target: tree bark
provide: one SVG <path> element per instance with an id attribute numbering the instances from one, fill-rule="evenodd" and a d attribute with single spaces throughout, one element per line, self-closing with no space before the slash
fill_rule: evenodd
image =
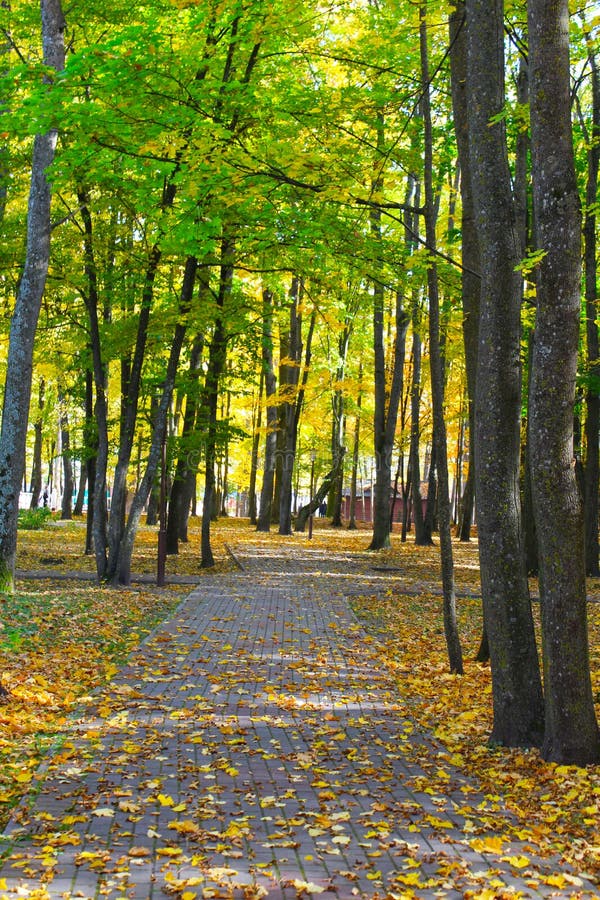
<path id="1" fill-rule="evenodd" d="M 290 535 L 292 531 L 292 478 L 296 452 L 297 434 L 296 406 L 298 399 L 298 389 L 303 348 L 302 337 L 302 315 L 298 308 L 303 290 L 301 279 L 294 275 L 290 292 L 289 315 L 289 331 L 284 344 L 287 348 L 287 357 L 283 349 L 283 357 L 280 363 L 280 409 L 279 413 L 280 419 L 281 453 L 278 462 L 280 477 L 279 504 L 279 535 Z"/>
<path id="2" fill-rule="evenodd" d="M 11 592 L 14 588 L 19 494 L 24 471 L 27 427 L 31 394 L 34 341 L 49 264 L 51 224 L 51 187 L 46 173 L 54 158 L 57 139 L 57 129 L 52 129 L 44 134 L 37 134 L 34 140 L 28 211 L 26 252 L 10 328 L 0 441 L 0 590 Z M 64 45 L 65 24 L 60 0 L 41 0 L 43 60 L 48 70 L 61 71 L 64 67 L 65 52 Z M 50 89 L 50 76 L 46 75 L 45 80 Z"/>
<path id="3" fill-rule="evenodd" d="M 537 269 L 537 303 L 530 405 L 530 421 L 532 488 L 540 557 L 540 592 L 545 688 L 545 731 L 542 754 L 546 759 L 565 764 L 583 765 L 600 761 L 600 737 L 595 716 L 588 652 L 583 513 L 573 460 L 573 423 L 579 335 L 581 260 L 580 209 L 574 163 L 570 112 L 569 19 L 568 0 L 530 0 L 528 5 L 533 193 L 537 243 L 544 254 Z"/>
<path id="4" fill-rule="evenodd" d="M 141 515 L 156 476 L 167 434 L 168 418 L 181 351 L 187 327 L 187 321 L 193 295 L 197 265 L 197 257 L 189 256 L 186 261 L 179 303 L 179 320 L 175 328 L 160 399 L 153 426 L 153 434 L 145 473 L 133 497 L 126 525 L 119 544 L 117 559 L 112 582 L 116 584 L 129 585 L 131 580 L 131 562 L 134 544 Z"/>
<path id="5" fill-rule="evenodd" d="M 465 23 L 465 0 L 459 0 L 450 16 L 450 56 L 452 101 L 455 130 L 461 174 L 460 190 L 461 194 L 461 295 L 463 316 L 462 321 L 468 401 L 469 437 L 469 458 L 468 471 L 461 506 L 459 526 L 459 539 L 464 542 L 469 541 L 473 517 L 475 493 L 474 488 L 474 446 L 475 424 L 474 420 L 481 288 L 479 246 L 473 206 L 473 196 L 469 142 L 467 85 L 467 31 Z"/>
<path id="6" fill-rule="evenodd" d="M 356 517 L 357 485 L 358 466 L 359 462 L 360 438 L 361 413 L 362 409 L 363 377 L 362 360 L 359 369 L 359 385 L 353 440 L 353 446 L 351 476 L 349 508 L 349 517 L 348 530 L 357 530 Z"/>
<path id="7" fill-rule="evenodd" d="M 226 361 L 228 336 L 225 327 L 225 314 L 227 301 L 231 294 L 234 270 L 234 255 L 235 243 L 229 236 L 223 236 L 221 244 L 221 258 L 219 288 L 216 300 L 216 314 L 213 333 L 210 345 L 205 385 L 206 411 L 205 478 L 205 486 L 203 502 L 201 536 L 201 568 L 209 568 L 215 565 L 211 544 L 211 519 L 213 514 L 215 499 L 215 470 L 217 447 L 217 431 L 219 388 Z"/>
<path id="8" fill-rule="evenodd" d="M 332 399 L 332 440 L 331 444 L 333 468 L 336 473 L 329 495 L 328 508 L 332 527 L 342 527 L 342 510 L 344 471 L 343 463 L 338 466 L 338 460 L 345 456 L 346 404 L 344 392 L 340 386 L 345 376 L 346 363 L 353 326 L 353 318 L 351 314 L 346 320 L 338 341 L 338 363 L 335 375 L 335 383 Z"/>
<path id="9" fill-rule="evenodd" d="M 167 554 L 177 554 L 179 541 L 188 542 L 187 525 L 189 513 L 189 492 L 188 488 L 190 472 L 196 473 L 197 467 L 196 459 L 199 452 L 195 430 L 198 414 L 200 369 L 203 346 L 203 337 L 197 337 L 193 342 L 190 354 L 186 392 L 186 402 L 178 457 L 169 497 L 167 527 Z M 201 290 L 203 296 L 207 284 Z"/>
<path id="10" fill-rule="evenodd" d="M 600 464 L 599 443 L 600 421 L 600 345 L 597 320 L 598 307 L 597 300 L 597 247 L 596 228 L 597 220 L 596 209 L 600 160 L 600 75 L 594 49 L 589 45 L 588 52 L 591 72 L 592 90 L 592 127 L 589 139 L 585 218 L 584 223 L 585 308 L 588 368 L 588 384 L 586 390 L 586 420 L 585 425 L 586 447 L 585 472 L 585 519 L 586 571 L 588 575 L 596 577 L 600 575 L 599 552 L 599 513 L 598 506 L 600 486 Z"/>
<path id="11" fill-rule="evenodd" d="M 427 274 L 429 301 L 429 333 L 431 386 L 438 479 L 438 506 L 443 594 L 443 619 L 450 671 L 457 674 L 463 674 L 462 652 L 457 624 L 453 558 L 451 535 L 451 515 L 448 478 L 447 445 L 444 415 L 444 368 L 440 343 L 440 310 L 438 276 L 435 258 L 436 248 L 436 216 L 433 187 L 433 139 L 430 100 L 426 2 L 422 2 L 420 9 L 420 42 L 424 144 L 425 231 L 428 251 L 431 255 Z"/>
<path id="12" fill-rule="evenodd" d="M 292 286 L 292 304 L 290 308 L 290 360 L 280 367 L 282 374 L 280 382 L 280 391 L 283 395 L 284 449 L 281 483 L 279 514 L 279 534 L 288 535 L 292 533 L 292 495 L 293 473 L 296 455 L 299 424 L 304 402 L 305 389 L 310 370 L 312 351 L 312 341 L 316 320 L 316 308 L 312 311 L 306 335 L 304 361 L 302 361 L 303 342 L 302 337 L 302 317 L 298 309 L 298 304 L 302 297 L 303 287 L 301 280 L 298 280 L 297 287 Z"/>
<path id="13" fill-rule="evenodd" d="M 304 532 L 307 521 L 310 515 L 315 513 L 323 502 L 332 488 L 338 476 L 340 467 L 343 467 L 343 460 L 344 452 L 334 462 L 334 466 L 325 476 L 320 486 L 317 490 L 309 503 L 300 508 L 295 519 L 295 532 Z"/>
<path id="14" fill-rule="evenodd" d="M 272 510 L 277 444 L 278 410 L 275 399 L 276 390 L 277 386 L 273 360 L 273 295 L 269 289 L 263 288 L 262 346 L 262 368 L 265 385 L 266 405 L 266 430 L 263 475 L 257 524 L 257 532 L 269 532 L 272 519 Z"/>
<path id="15" fill-rule="evenodd" d="M 106 569 L 106 576 L 110 582 L 119 581 L 119 562 L 120 546 L 124 536 L 126 525 L 127 479 L 134 443 L 136 425 L 142 379 L 142 373 L 154 293 L 154 284 L 162 255 L 160 247 L 156 244 L 151 248 L 147 261 L 139 313 L 135 347 L 131 364 L 127 363 L 127 370 L 122 382 L 122 394 L 123 398 L 121 414 L 119 447 L 115 466 L 107 537 L 108 541 L 108 559 Z"/>
<path id="16" fill-rule="evenodd" d="M 520 316 L 521 282 L 515 268 L 520 258 L 520 244 L 516 227 L 503 121 L 492 121 L 504 108 L 503 0 L 466 0 L 468 59 L 469 156 L 481 263 L 481 298 L 477 376 L 475 400 L 475 458 L 477 513 L 484 620 L 490 646 L 494 719 L 491 741 L 508 746 L 539 745 L 543 728 L 543 699 L 522 542 L 519 474 L 520 462 L 521 372 L 520 361 Z"/>
<path id="17" fill-rule="evenodd" d="M 32 471 L 31 482 L 31 499 L 30 508 L 34 509 L 38 508 L 42 489 L 42 460 L 43 438 L 43 415 L 45 404 L 45 380 L 41 377 L 39 385 L 37 414 L 34 423 L 34 441 Z"/>
<path id="18" fill-rule="evenodd" d="M 77 192 L 78 201 L 83 224 L 84 267 L 86 278 L 86 288 L 83 294 L 88 317 L 90 347 L 92 359 L 93 381 L 95 392 L 95 402 L 92 408 L 86 407 L 86 418 L 88 426 L 87 440 L 91 442 L 91 456 L 88 462 L 88 507 L 86 537 L 86 552 L 94 552 L 98 578 L 103 579 L 106 573 L 107 559 L 106 551 L 107 541 L 107 512 L 106 483 L 109 451 L 108 434 L 107 381 L 106 367 L 103 361 L 99 314 L 100 299 L 98 285 L 98 275 L 95 255 L 93 222 L 89 208 L 89 199 L 87 190 L 79 185 Z M 86 387 L 86 404 L 91 401 Z M 96 425 L 91 431 L 93 421 Z"/>
<path id="19" fill-rule="evenodd" d="M 409 318 L 403 307 L 403 299 L 399 291 L 396 295 L 395 312 L 395 329 L 391 378 L 389 382 L 385 362 L 384 329 L 384 286 L 378 271 L 373 276 L 373 338 L 375 393 L 374 424 L 374 451 L 376 464 L 373 503 L 373 532 L 369 550 L 378 550 L 390 547 L 390 520 L 391 466 L 399 406 L 403 388 L 405 344 Z M 377 144 L 376 175 L 373 184 L 374 191 L 380 193 L 383 189 L 383 180 L 379 170 L 384 150 L 384 117 L 380 111 L 377 116 Z M 373 208 L 370 225 L 377 255 L 380 251 L 381 237 L 381 211 Z"/>
<path id="20" fill-rule="evenodd" d="M 248 513 L 251 526 L 257 526 L 257 494 L 256 489 L 258 469 L 258 463 L 260 444 L 260 432 L 262 425 L 262 408 L 264 385 L 264 374 L 261 368 L 257 401 L 254 409 L 250 473 L 248 495 Z"/>
<path id="21" fill-rule="evenodd" d="M 68 416 L 65 408 L 63 407 L 60 418 L 61 440 L 61 451 L 63 470 L 63 490 L 61 504 L 61 519 L 66 520 L 72 519 L 72 502 L 74 490 L 73 469 L 70 453 L 70 434 Z M 59 402 L 63 405 L 64 398 L 59 391 Z"/>

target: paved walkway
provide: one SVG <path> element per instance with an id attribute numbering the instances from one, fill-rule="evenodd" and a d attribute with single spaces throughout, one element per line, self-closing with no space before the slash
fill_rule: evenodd
<path id="1" fill-rule="evenodd" d="M 174 897 L 291 898 L 324 895 L 341 898 L 465 898 L 492 884 L 490 897 L 577 896 L 576 890 L 560 893 L 512 867 L 498 855 L 484 855 L 472 849 L 465 827 L 469 808 L 490 802 L 458 771 L 452 771 L 444 796 L 425 791 L 426 776 L 407 752 L 418 742 L 437 747 L 412 725 L 408 710 L 397 705 L 392 681 L 377 664 L 377 643 L 363 632 L 346 599 L 349 593 L 375 589 L 394 575 L 373 570 L 366 581 L 346 556 L 324 555 L 297 544 L 268 550 L 258 544 L 240 555 L 241 572 L 203 579 L 174 616 L 151 636 L 107 688 L 95 697 L 40 774 L 39 790 L 30 808 L 21 808 L 6 833 L 14 848 L 0 872 L 0 898 L 102 898 L 137 900 Z M 522 846 L 503 847 L 503 856 L 523 852 Z"/>

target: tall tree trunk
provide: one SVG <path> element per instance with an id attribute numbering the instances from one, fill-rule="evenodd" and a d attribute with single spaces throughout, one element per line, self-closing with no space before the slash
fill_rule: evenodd
<path id="1" fill-rule="evenodd" d="M 298 388 L 303 348 L 302 339 L 302 315 L 299 309 L 303 287 L 301 279 L 294 275 L 289 296 L 289 330 L 285 336 L 285 342 L 282 347 L 282 359 L 280 363 L 280 424 L 281 448 L 279 472 L 280 476 L 279 511 L 279 533 L 283 535 L 292 534 L 292 482 L 297 440 L 296 404 L 298 397 Z"/>
<path id="2" fill-rule="evenodd" d="M 521 278 L 514 270 L 520 258 L 520 243 L 516 227 L 503 121 L 497 121 L 504 106 L 503 0 L 467 0 L 469 149 L 476 223 L 478 227 L 482 282 L 475 412 L 475 456 L 477 513 L 484 620 L 490 645 L 494 720 L 491 740 L 507 746 L 537 745 L 541 741 L 543 725 L 543 699 L 522 542 L 519 475 L 521 398 L 520 327 Z"/>
<path id="3" fill-rule="evenodd" d="M 218 405 L 220 384 L 226 361 L 228 337 L 225 326 L 226 305 L 232 289 L 234 266 L 234 240 L 224 235 L 221 244 L 221 258 L 219 288 L 216 300 L 216 314 L 213 333 L 210 345 L 205 385 L 206 409 L 207 421 L 205 459 L 205 486 L 203 502 L 201 540 L 201 568 L 209 568 L 215 565 L 211 544 L 211 522 L 215 499 L 215 471 L 217 448 Z"/>
<path id="4" fill-rule="evenodd" d="M 530 0 L 528 7 L 530 66 L 533 198 L 538 246 L 544 253 L 537 270 L 537 304 L 530 409 L 532 487 L 540 558 L 540 594 L 545 685 L 545 731 L 542 756 L 563 764 L 583 765 L 600 761 L 600 737 L 595 716 L 588 652 L 583 512 L 573 464 L 573 419 L 579 336 L 581 258 L 580 209 L 574 163 L 570 112 L 569 19 L 568 0 Z"/>
<path id="5" fill-rule="evenodd" d="M 272 510 L 277 444 L 278 410 L 275 399 L 276 389 L 276 378 L 273 360 L 273 295 L 269 289 L 263 288 L 262 346 L 262 368 L 265 385 L 266 403 L 266 430 L 263 475 L 257 524 L 257 532 L 269 532 L 272 519 Z"/>
<path id="6" fill-rule="evenodd" d="M 72 503 L 74 488 L 73 471 L 72 460 L 70 454 L 70 436 L 69 423 L 67 413 L 64 407 L 64 397 L 59 393 L 59 401 L 61 405 L 60 427 L 61 431 L 61 451 L 63 470 L 63 489 L 61 505 L 61 519 L 68 520 L 72 519 Z"/>
<path id="7" fill-rule="evenodd" d="M 228 424 L 230 415 L 231 401 L 231 393 L 227 391 L 223 409 L 222 412 L 224 420 L 227 424 L 227 429 L 224 440 L 224 445 L 222 459 L 221 493 L 218 511 L 219 516 L 228 516 L 227 503 L 229 492 L 229 433 Z"/>
<path id="8" fill-rule="evenodd" d="M 585 477 L 585 517 L 586 571 L 589 576 L 600 576 L 599 551 L 599 513 L 598 508 L 600 485 L 600 465 L 599 444 L 600 422 L 600 346 L 597 319 L 597 267 L 596 210 L 600 157 L 600 75 L 595 54 L 591 45 L 588 50 L 592 82 L 593 120 L 589 143 L 585 217 L 584 224 L 585 307 L 588 369 L 588 385 L 586 391 L 586 420 L 585 424 L 586 446 Z"/>
<path id="9" fill-rule="evenodd" d="M 413 290 L 412 305 L 412 346 L 413 366 L 411 392 L 411 423 L 409 456 L 410 462 L 410 473 L 411 491 L 415 529 L 415 545 L 420 546 L 433 543 L 430 534 L 426 536 L 424 532 L 424 522 L 420 478 L 420 418 L 422 351 L 420 294 L 419 290 Z"/>
<path id="10" fill-rule="evenodd" d="M 11 321 L 0 436 L 0 591 L 13 591 L 17 540 L 18 503 L 25 465 L 26 437 L 31 393 L 34 341 L 49 262 L 51 225 L 50 221 L 51 189 L 46 173 L 54 158 L 58 132 L 53 129 L 44 134 L 37 134 L 34 140 L 27 223 L 26 255 Z M 43 59 L 46 70 L 61 71 L 64 67 L 64 20 L 60 0 L 41 0 Z M 50 90 L 51 76 L 46 74 L 44 79 Z"/>
<path id="11" fill-rule="evenodd" d="M 92 443 L 92 455 L 88 463 L 88 508 L 86 542 L 86 552 L 94 551 L 98 578 L 102 579 L 106 576 L 107 558 L 106 550 L 107 544 L 107 473 L 109 449 L 108 432 L 107 369 L 103 361 L 99 313 L 100 301 L 98 285 L 98 275 L 95 255 L 93 222 L 89 208 L 89 197 L 86 189 L 80 185 L 77 189 L 78 202 L 83 223 L 84 268 L 86 277 L 86 288 L 83 295 L 88 316 L 89 336 L 95 393 L 95 403 L 92 409 L 86 406 L 86 417 L 89 428 L 88 438 Z M 91 402 L 86 386 L 86 403 Z"/>
<path id="12" fill-rule="evenodd" d="M 118 549 L 117 563 L 113 577 L 113 583 L 128 585 L 131 579 L 131 562 L 134 544 L 141 515 L 156 476 L 167 434 L 168 418 L 180 357 L 187 326 L 187 321 L 193 295 L 197 265 L 197 257 L 189 256 L 186 261 L 179 303 L 179 320 L 175 328 L 160 399 L 153 426 L 153 434 L 145 473 L 133 497 L 126 525 Z"/>
<path id="13" fill-rule="evenodd" d="M 338 340 L 338 363 L 335 375 L 335 384 L 332 399 L 332 465 L 336 474 L 329 497 L 328 506 L 328 513 L 331 517 L 331 527 L 342 527 L 342 510 L 344 471 L 344 465 L 338 465 L 338 460 L 345 455 L 346 403 L 344 392 L 341 387 L 345 375 L 346 363 L 353 322 L 353 316 L 347 318 Z"/>
<path id="14" fill-rule="evenodd" d="M 292 286 L 292 303 L 290 309 L 290 357 L 295 363 L 291 365 L 279 365 L 282 372 L 279 392 L 283 394 L 284 434 L 284 464 L 282 468 L 281 489 L 280 497 L 279 534 L 288 535 L 292 533 L 292 493 L 293 475 L 296 453 L 299 424 L 304 402 L 305 389 L 310 370 L 312 351 L 312 341 L 316 320 L 316 308 L 312 311 L 306 335 L 304 361 L 302 361 L 303 342 L 302 337 L 302 318 L 298 310 L 298 304 L 301 300 L 304 290 L 302 283 L 299 279 L 297 287 Z"/>
<path id="15" fill-rule="evenodd" d="M 363 369 L 361 360 L 359 371 L 359 388 L 357 400 L 353 441 L 352 465 L 351 474 L 348 529 L 353 531 L 357 529 L 356 520 L 357 483 L 360 443 L 360 430 L 362 401 Z"/>
<path id="16" fill-rule="evenodd" d="M 258 469 L 258 463 L 260 444 L 260 432 L 262 425 L 262 406 L 264 386 L 264 373 L 261 368 L 257 401 L 253 414 L 253 425 L 251 459 L 248 496 L 248 513 L 251 525 L 257 526 L 257 494 L 256 489 Z"/>
<path id="17" fill-rule="evenodd" d="M 76 493 L 75 498 L 75 502 L 73 506 L 73 516 L 81 516 L 83 513 L 83 508 L 85 500 L 85 494 L 87 482 L 87 472 L 85 463 L 83 461 L 80 466 Z"/>
<path id="18" fill-rule="evenodd" d="M 469 435 L 469 461 L 467 477 L 461 505 L 459 528 L 460 541 L 469 541 L 474 510 L 474 442 L 475 428 L 474 417 L 478 345 L 480 292 L 481 288 L 479 250 L 477 230 L 474 216 L 468 119 L 467 78 L 467 32 L 465 24 L 465 0 L 457 0 L 455 9 L 450 16 L 450 47 L 451 81 L 453 112 L 461 175 L 461 275 L 462 321 L 468 401 Z"/>
<path id="19" fill-rule="evenodd" d="M 108 558 L 106 574 L 109 581 L 119 581 L 119 559 L 120 547 L 125 531 L 126 523 L 127 477 L 133 449 L 142 379 L 142 372 L 149 329 L 150 317 L 154 294 L 154 284 L 162 254 L 160 247 L 156 243 L 151 249 L 147 262 L 139 314 L 135 347 L 131 363 L 126 361 L 126 371 L 122 380 L 122 405 L 119 446 L 114 473 L 110 515 L 108 527 Z"/>
<path id="20" fill-rule="evenodd" d="M 30 508 L 34 509 L 38 508 L 42 489 L 42 460 L 43 438 L 43 413 L 45 405 L 45 379 L 41 378 L 39 383 L 37 412 L 34 423 L 34 437 L 33 458 L 31 482 L 31 499 Z"/>
<path id="21" fill-rule="evenodd" d="M 423 534 L 422 545 L 429 545 L 433 544 L 433 533 L 436 527 L 437 511 L 437 476 L 436 472 L 437 460 L 437 452 L 436 448 L 437 444 L 435 436 L 435 424 L 434 422 L 429 468 L 427 479 L 427 500 L 425 514 L 423 520 Z"/>
<path id="22" fill-rule="evenodd" d="M 200 335 L 194 339 L 191 348 L 186 390 L 186 402 L 178 457 L 169 497 L 167 527 L 167 554 L 178 554 L 178 541 L 188 542 L 187 527 L 189 511 L 189 490 L 190 472 L 194 476 L 197 469 L 196 459 L 198 451 L 195 427 L 198 417 L 199 395 L 199 381 L 201 370 L 201 361 L 204 341 Z M 204 296 L 204 282 L 202 292 Z"/>
<path id="23" fill-rule="evenodd" d="M 399 291 L 396 295 L 395 312 L 395 331 L 393 349 L 391 378 L 389 383 L 385 360 L 384 316 L 384 287 L 377 271 L 373 279 L 373 337 L 375 392 L 374 425 L 374 450 L 376 465 L 373 505 L 373 533 L 369 549 L 373 551 L 390 547 L 390 521 L 391 465 L 400 400 L 402 396 L 406 337 L 409 318 L 403 306 L 403 299 Z M 383 113 L 377 113 L 377 145 L 376 176 L 373 183 L 373 188 L 376 193 L 383 191 L 383 181 L 380 168 L 385 146 Z M 381 241 L 381 210 L 373 208 L 370 219 L 371 229 L 377 254 Z"/>
<path id="24" fill-rule="evenodd" d="M 426 5 L 424 1 L 420 7 L 420 42 L 424 144 L 425 225 L 427 247 L 431 256 L 427 272 L 429 303 L 429 331 L 431 386 L 438 479 L 438 508 L 443 594 L 443 619 L 450 671 L 459 674 L 463 673 L 462 653 L 457 624 L 453 558 L 451 535 L 451 516 L 448 475 L 446 430 L 444 416 L 444 369 L 440 344 L 440 310 L 438 277 L 435 256 L 437 250 L 435 221 L 436 217 L 433 187 L 433 140 L 431 116 Z"/>

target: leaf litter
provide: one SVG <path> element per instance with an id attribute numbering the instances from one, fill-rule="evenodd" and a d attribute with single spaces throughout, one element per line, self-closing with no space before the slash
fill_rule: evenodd
<path id="1" fill-rule="evenodd" d="M 379 672 L 393 706 L 404 713 L 403 728 L 394 735 L 370 735 L 379 752 L 376 767 L 368 747 L 347 741 L 347 723 L 361 735 L 369 723 L 358 713 L 341 727 L 334 707 L 324 712 L 318 698 L 339 688 L 329 657 L 306 636 L 311 653 L 296 653 L 292 639 L 272 635 L 284 646 L 289 672 L 302 677 L 302 692 L 294 678 L 274 691 L 250 654 L 242 671 L 222 637 L 229 623 L 215 622 L 212 631 L 198 636 L 198 646 L 221 651 L 208 692 L 186 694 L 186 704 L 168 714 L 168 727 L 185 730 L 196 753 L 183 761 L 188 795 L 176 787 L 167 764 L 136 793 L 127 784 L 148 759 L 159 760 L 164 749 L 164 721 L 155 723 L 136 687 L 124 683 L 96 700 L 97 720 L 84 728 L 89 756 L 106 748 L 106 735 L 125 732 L 128 737 L 109 751 L 110 761 L 124 775 L 118 785 L 99 782 L 98 791 L 83 797 L 84 814 L 68 813 L 78 789 L 53 819 L 31 823 L 23 812 L 22 825 L 36 829 L 39 899 L 54 875 L 60 850 L 72 845 L 75 864 L 99 874 L 106 893 L 124 891 L 133 873 L 154 855 L 169 892 L 180 898 L 265 895 L 264 878 L 274 877 L 273 856 L 288 851 L 293 862 L 280 880 L 299 897 L 321 894 L 334 886 L 299 876 L 298 852 L 304 848 L 304 832 L 314 841 L 318 856 L 351 886 L 368 879 L 371 897 L 443 896 L 460 885 L 465 898 L 519 897 L 495 874 L 494 860 L 534 889 L 543 885 L 574 897 L 588 895 L 583 875 L 597 881 L 600 871 L 600 789 L 595 766 L 586 770 L 544 763 L 535 751 L 509 751 L 485 745 L 491 721 L 489 668 L 470 662 L 464 678 L 447 675 L 440 605 L 436 552 L 407 545 L 374 555 L 364 553 L 365 536 L 320 529 L 310 549 L 353 555 L 378 591 L 353 597 L 353 607 L 369 634 L 348 627 L 347 646 L 354 644 L 353 670 Z M 0 807 L 6 820 L 18 799 L 30 788 L 48 745 L 61 741 L 53 767 L 61 767 L 69 789 L 89 764 L 70 737 L 73 712 L 91 692 L 111 678 L 155 623 L 172 614 L 183 594 L 179 591 L 113 590 L 79 583 L 30 583 L 14 598 L 4 598 L 0 642 L 3 682 L 10 696 L 0 709 L 1 741 Z M 320 809 L 307 809 L 298 787 L 280 795 L 262 784 L 260 796 L 240 796 L 238 817 L 225 818 L 221 799 L 239 775 L 240 762 L 278 760 L 300 785 L 309 778 Z M 441 847 L 459 820 L 464 850 L 486 855 L 491 867 L 480 873 L 449 853 L 424 858 L 419 837 L 424 830 L 438 835 Z M 267 748 L 249 749 L 243 718 L 219 714 L 223 699 L 254 679 L 253 695 L 246 698 L 249 725 L 259 721 L 275 735 Z M 118 826 L 127 848 L 116 862 L 106 849 L 83 850 L 76 820 L 81 817 Z M 161 649 L 178 641 L 173 632 L 160 640 L 142 679 L 159 693 L 180 676 L 161 662 Z M 473 658 L 481 632 L 479 601 L 469 596 L 461 601 L 461 634 Z M 378 860 L 397 848 L 398 821 L 409 824 L 393 886 L 384 888 Z M 249 804 L 259 808 L 266 834 L 248 880 L 235 863 L 249 856 L 257 827 L 252 816 L 240 814 Z M 390 801 L 388 785 L 394 781 L 399 759 L 415 763 L 415 772 L 404 773 L 414 800 L 400 806 Z M 476 548 L 460 548 L 458 568 L 460 585 L 465 594 L 477 592 Z M 244 542 L 267 554 L 267 547 L 227 523 L 220 534 L 223 541 Z M 291 721 L 294 728 L 310 726 L 313 737 L 309 751 L 298 751 L 289 735 Z M 592 603 L 590 621 L 594 673 L 598 672 L 600 617 Z M 347 859 L 344 853 L 359 832 L 366 862 Z M 33 862 L 14 845 L 12 864 L 27 874 Z M 552 872 L 536 863 L 544 858 L 565 860 L 572 868 Z M 349 790 L 343 779 L 345 762 L 362 778 Z M 382 593 L 386 572 L 371 573 L 374 568 L 401 570 Z M 197 562 L 190 553 L 177 566 L 192 573 Z M 341 686 L 340 701 L 352 696 L 352 683 Z M 39 553 L 54 554 L 47 535 Z M 302 871 L 312 872 L 310 858 L 303 858 Z M 283 548 L 287 543 L 272 535 L 271 544 Z M 214 757 L 224 742 L 230 753 Z M 431 731 L 432 741 L 415 735 Z"/>

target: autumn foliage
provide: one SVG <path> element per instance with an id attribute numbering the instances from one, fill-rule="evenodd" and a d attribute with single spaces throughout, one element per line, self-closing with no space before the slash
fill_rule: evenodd
<path id="1" fill-rule="evenodd" d="M 482 630 L 476 544 L 456 546 L 460 633 L 465 650 L 466 675 L 449 675 L 441 615 L 438 549 L 396 544 L 376 555 L 365 553 L 369 534 L 329 529 L 317 522 L 312 546 L 361 559 L 377 592 L 353 599 L 354 608 L 367 630 L 364 641 L 382 646 L 381 665 L 393 674 L 399 699 L 414 730 L 432 735 L 424 741 L 403 742 L 402 752 L 416 757 L 424 775 L 413 780 L 412 790 L 442 797 L 457 768 L 481 788 L 486 802 L 471 804 L 469 790 L 464 791 L 465 836 L 475 850 L 499 854 L 533 886 L 541 880 L 523 846 L 536 856 L 559 856 L 571 862 L 576 872 L 600 875 L 596 837 L 600 828 L 600 788 L 595 767 L 583 769 L 544 762 L 537 751 L 510 750 L 486 744 L 491 718 L 489 667 L 473 662 Z M 2 823 L 6 822 L 14 805 L 25 792 L 46 751 L 59 746 L 68 721 L 87 694 L 110 678 L 156 624 L 170 615 L 187 591 L 185 584 L 171 585 L 159 590 L 151 584 L 135 584 L 130 590 L 99 586 L 81 576 L 90 564 L 80 553 L 81 526 L 76 523 L 21 535 L 20 567 L 53 569 L 44 580 L 22 578 L 17 596 L 4 598 L 1 615 L 0 658 L 4 693 L 0 713 L 0 799 Z M 257 539 L 246 521 L 231 520 L 216 527 L 217 567 L 232 567 L 231 547 Z M 600 581 L 590 581 L 590 628 L 595 695 L 600 699 Z M 170 571 L 201 578 L 198 550 L 199 533 L 196 526 L 180 556 L 169 561 Z M 153 529 L 143 529 L 135 571 L 153 572 L 156 534 Z M 542 876 L 547 884 L 577 891 L 581 879 L 569 873 Z M 306 550 L 306 537 L 261 536 L 262 541 L 298 543 L 298 554 Z M 499 896 L 491 885 L 476 896 L 488 899 Z M 80 576 L 58 581 L 58 576 L 78 568 Z M 424 824 L 433 824 L 430 813 L 423 811 Z M 521 842 L 518 854 L 511 849 L 512 842 Z"/>

